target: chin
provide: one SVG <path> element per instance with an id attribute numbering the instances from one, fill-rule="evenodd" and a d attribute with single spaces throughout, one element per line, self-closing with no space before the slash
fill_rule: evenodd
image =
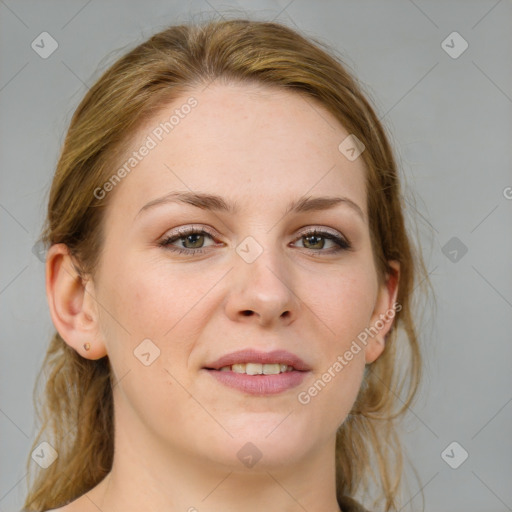
<path id="1" fill-rule="evenodd" d="M 291 422 L 285 426 L 287 419 L 280 426 L 275 420 L 271 422 L 263 421 L 257 425 L 252 424 L 236 430 L 228 429 L 234 437 L 226 439 L 227 435 L 215 445 L 217 448 L 214 455 L 211 451 L 209 457 L 214 458 L 219 462 L 237 470 L 252 469 L 262 470 L 280 467 L 298 462 L 308 451 L 308 441 L 312 436 L 304 430 L 299 428 Z M 280 422 L 287 416 L 281 415 Z"/>

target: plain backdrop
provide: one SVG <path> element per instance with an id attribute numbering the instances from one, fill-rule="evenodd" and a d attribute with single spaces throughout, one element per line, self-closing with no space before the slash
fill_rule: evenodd
<path id="1" fill-rule="evenodd" d="M 408 219 L 417 226 L 417 241 L 422 246 L 437 300 L 437 311 L 425 305 L 421 332 L 426 374 L 418 401 L 407 413 L 404 444 L 422 482 L 409 478 L 412 510 L 421 510 L 421 489 L 427 512 L 498 512 L 512 510 L 512 339 L 512 237 L 512 143 L 512 5 L 509 0 L 471 1 L 320 1 L 292 0 L 240 2 L 151 0 L 146 2 L 110 0 L 34 1 L 0 0 L 0 307 L 2 355 L 0 377 L 0 512 L 18 512 L 26 492 L 25 465 L 34 436 L 33 385 L 53 330 L 47 306 L 44 285 L 44 265 L 32 251 L 43 221 L 48 189 L 69 120 L 80 99 L 106 66 L 127 50 L 168 25 L 183 22 L 215 10 L 227 16 L 237 15 L 281 22 L 332 45 L 364 85 L 391 136 L 404 178 Z M 46 59 L 32 46 L 44 36 L 46 52 L 59 45 Z"/>

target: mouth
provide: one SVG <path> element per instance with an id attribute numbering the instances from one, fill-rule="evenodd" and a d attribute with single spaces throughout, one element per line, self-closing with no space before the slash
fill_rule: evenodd
<path id="1" fill-rule="evenodd" d="M 303 360 L 287 351 L 276 351 L 265 353 L 252 350 L 243 350 L 228 354 L 202 368 L 217 380 L 216 381 L 224 385 L 250 395 L 271 395 L 281 393 L 297 386 L 303 381 L 310 369 Z"/>
<path id="2" fill-rule="evenodd" d="M 227 371 L 226 368 L 238 373 L 259 374 L 270 374 L 285 373 L 290 367 L 294 371 L 310 371 L 309 367 L 301 358 L 294 354 L 285 350 L 276 350 L 268 352 L 262 352 L 251 349 L 245 349 L 227 354 L 212 362 L 205 365 L 205 369 Z"/>
<path id="3" fill-rule="evenodd" d="M 239 363 L 231 365 L 222 366 L 218 371 L 222 372 L 231 371 L 238 374 L 257 375 L 275 375 L 292 371 L 298 371 L 292 366 L 281 363 L 268 363 L 264 364 L 251 362 L 249 363 Z"/>

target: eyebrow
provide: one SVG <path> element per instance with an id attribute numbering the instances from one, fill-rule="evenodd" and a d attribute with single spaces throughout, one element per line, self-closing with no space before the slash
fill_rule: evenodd
<path id="1" fill-rule="evenodd" d="M 172 192 L 161 197 L 153 200 L 144 205 L 137 214 L 136 217 L 143 212 L 155 206 L 170 203 L 182 203 L 191 205 L 201 209 L 224 212 L 235 215 L 239 212 L 239 207 L 237 203 L 230 203 L 220 196 L 212 194 L 196 192 L 185 192 Z M 361 208 L 353 201 L 346 197 L 303 197 L 293 201 L 288 205 L 284 215 L 291 213 L 300 213 L 327 210 L 339 205 L 344 204 L 353 209 L 361 218 L 366 223 L 365 216 Z"/>

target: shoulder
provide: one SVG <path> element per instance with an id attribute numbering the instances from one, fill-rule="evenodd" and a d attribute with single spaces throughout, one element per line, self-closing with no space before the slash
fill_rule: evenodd
<path id="1" fill-rule="evenodd" d="M 370 512 L 356 501 L 348 496 L 343 496 L 338 499 L 338 503 L 341 509 L 341 512 Z"/>

